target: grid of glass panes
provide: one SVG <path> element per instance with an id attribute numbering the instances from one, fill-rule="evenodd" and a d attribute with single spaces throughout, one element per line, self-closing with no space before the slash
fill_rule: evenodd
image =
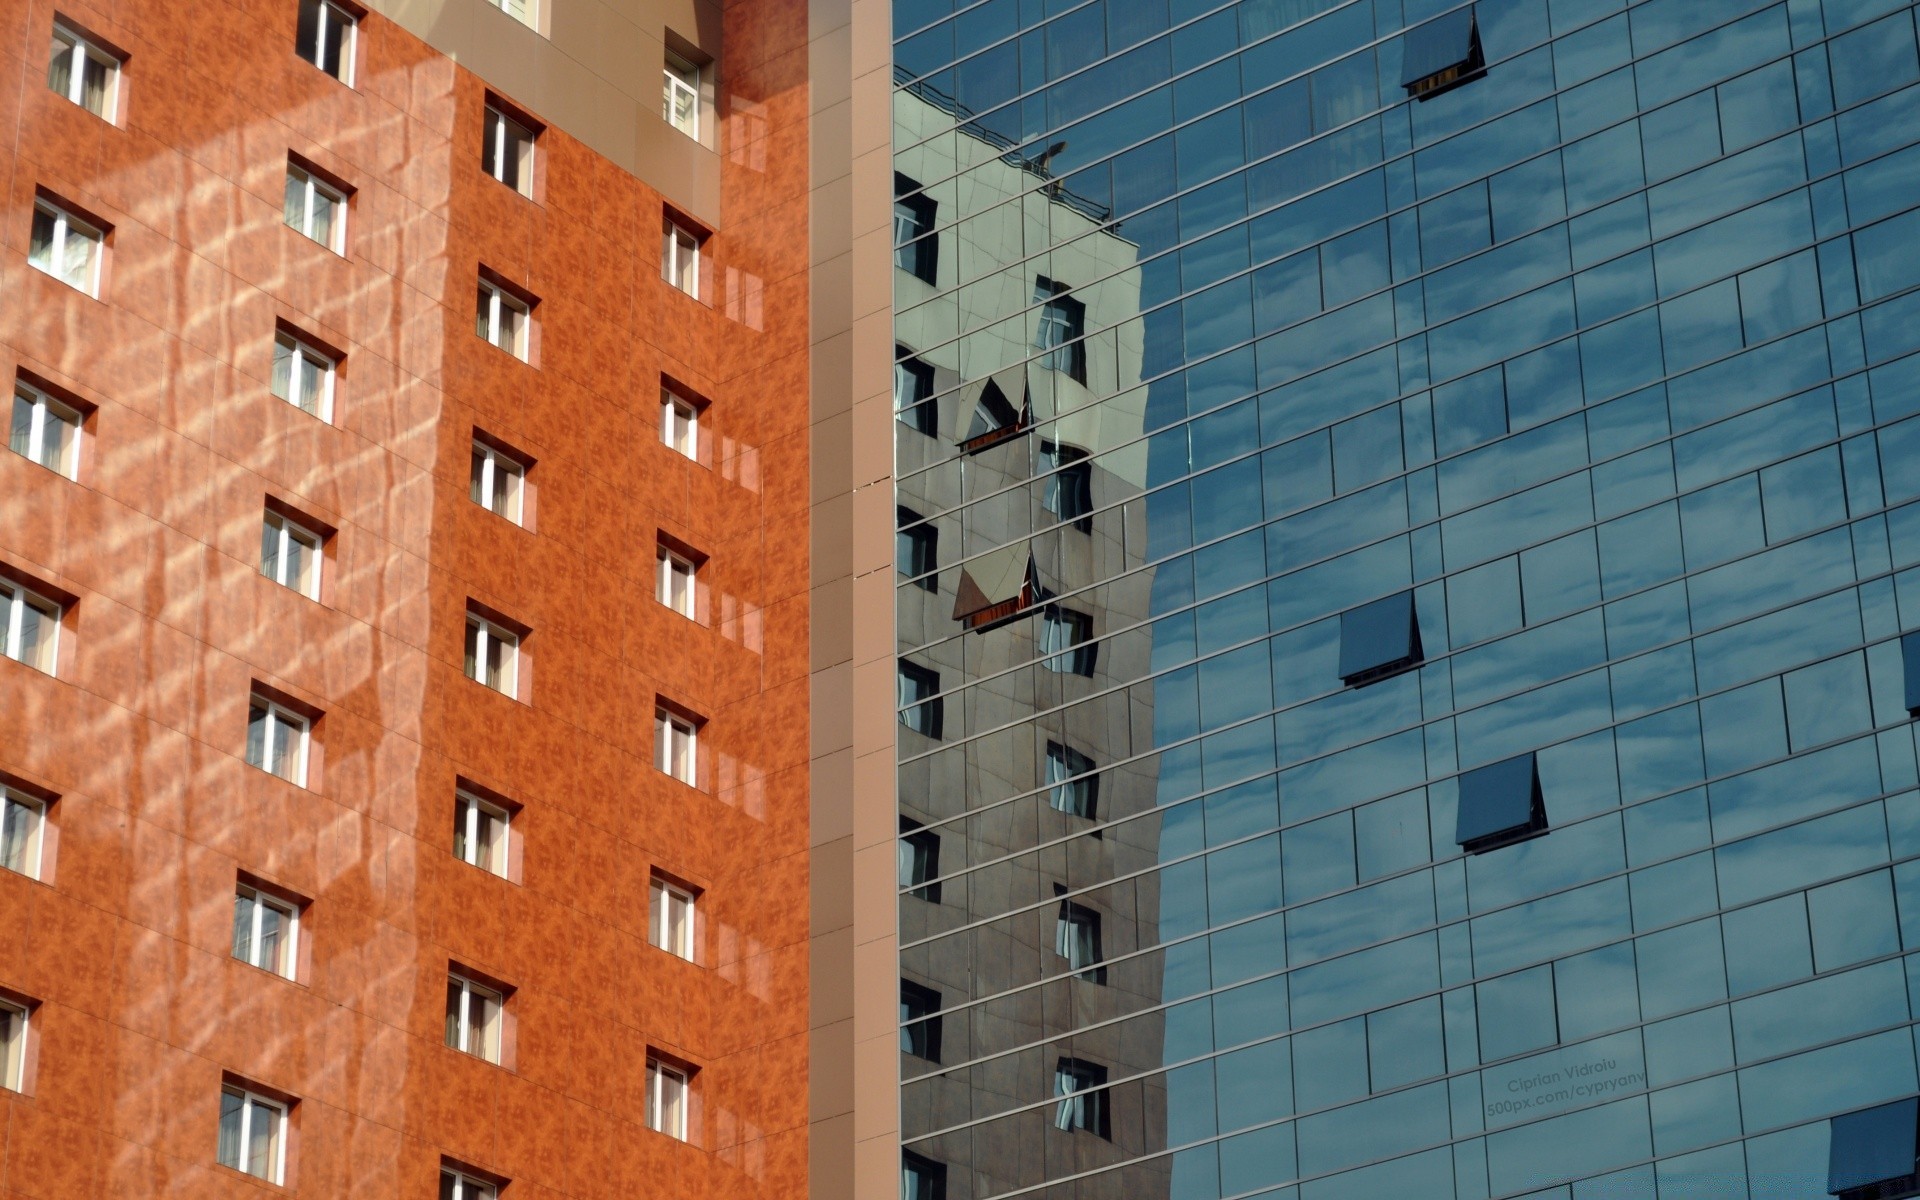
<path id="1" fill-rule="evenodd" d="M 1920 444 L 1911 154 L 1920 106 L 1913 6 L 1887 1 L 1477 4 L 1487 77 L 1408 105 L 1399 72 L 1414 22 L 1457 6 L 1249 5 L 1211 16 L 1125 2 L 986 34 L 927 5 L 897 4 L 901 170 L 966 192 L 1010 163 L 943 150 L 971 127 L 1006 136 L 1030 164 L 1097 103 L 1115 106 L 1091 146 L 1080 128 L 1048 165 L 1062 192 L 1038 239 L 995 248 L 990 211 L 952 235 L 977 255 L 968 303 L 988 276 L 1032 322 L 1044 297 L 1018 288 L 1071 253 L 1106 262 L 1113 300 L 1076 272 L 1088 356 L 1123 368 L 1096 411 L 1116 424 L 1084 442 L 1103 504 L 1123 498 L 1143 544 L 1068 582 L 1093 608 L 1138 594 L 1138 608 L 1104 610 L 1102 635 L 1140 647 L 1138 666 L 1103 651 L 1100 665 L 1151 719 L 1119 753 L 1151 778 L 1144 801 L 1103 803 L 1107 839 L 1156 826 L 1137 880 L 1076 879 L 1075 888 L 1156 887 L 1160 908 L 1134 931 L 1147 985 L 1111 1035 L 1194 1033 L 1202 1064 L 1172 1079 L 1144 1052 L 1134 1065 L 1148 1089 L 1219 1078 L 1168 1109 L 1209 1159 L 1206 1196 L 1317 1188 L 1331 1195 L 1580 1194 L 1823 1194 L 1830 1115 L 1914 1093 L 1901 916 L 1920 902 L 1911 828 L 1916 777 L 1897 636 L 1916 624 L 1905 578 L 1920 560 L 1920 479 L 1900 467 Z M 972 786 L 930 798 L 951 837 L 975 826 L 1017 833 L 962 850 L 948 870 L 1047 871 L 1026 811 L 1051 790 L 1032 765 L 1039 735 L 1102 713 L 1034 692 L 994 705 L 1046 653 L 1036 618 L 975 636 L 902 596 L 902 652 L 953 666 L 948 744 L 902 743 L 901 803 L 947 776 Z M 1468 858 L 1455 846 L 1455 779 L 1465 768 L 1536 751 L 1552 830 L 1527 844 Z M 1005 1100 L 978 1091 L 957 1134 L 912 1124 L 935 1085 L 908 1082 L 908 1146 L 970 1176 L 966 1195 L 1042 1188 L 1048 1167 L 967 1161 L 1043 1109 L 1043 1086 Z M 1355 691 L 1337 678 L 1341 611 L 1412 588 L 1426 665 Z M 997 544 L 992 508 L 1024 480 L 943 446 L 902 475 L 900 501 Z M 936 921 L 902 895 L 903 974 L 954 959 L 959 938 L 1032 920 L 992 887 L 954 887 Z M 979 993 L 964 975 L 939 984 L 1007 1040 L 980 1048 L 982 1076 L 1074 1026 L 1015 1019 L 1045 981 L 1022 970 Z M 933 324 L 952 293 L 899 318 L 917 353 L 951 364 L 989 340 Z M 1081 50 L 1000 91 L 991 46 L 1019 34 Z M 1603 1092 L 1510 1108 L 1521 1081 L 1598 1062 Z M 1154 1167 L 1143 1145 L 1074 1186 L 1120 1196 Z M 1133 101 L 1088 85 L 1125 54 L 1143 89 Z M 996 331 L 1023 314 L 1012 302 L 967 309 L 970 328 Z M 1061 339 L 1042 332 L 1027 362 L 1053 364 Z M 1242 1070 L 1273 1085 L 1258 1095 L 1224 1081 Z M 1210 992 L 1204 1029 L 1181 1003 Z M 965 373 L 941 399 L 967 404 Z"/>
<path id="2" fill-rule="evenodd" d="M 82 419 L 76 411 L 28 384 L 16 384 L 9 430 L 9 449 L 68 478 L 76 477 Z"/>

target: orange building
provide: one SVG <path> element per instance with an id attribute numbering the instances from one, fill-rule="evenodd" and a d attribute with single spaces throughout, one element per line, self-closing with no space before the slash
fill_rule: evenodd
<path id="1" fill-rule="evenodd" d="M 809 58 L 802 0 L 439 0 L 359 6 L 347 0 L 14 0 L 2 5 L 0 366 L 15 378 L 8 454 L 0 454 L 0 789 L 0 1122 L 0 1197 L 377 1196 L 791 1198 L 808 1192 L 810 741 Z"/>

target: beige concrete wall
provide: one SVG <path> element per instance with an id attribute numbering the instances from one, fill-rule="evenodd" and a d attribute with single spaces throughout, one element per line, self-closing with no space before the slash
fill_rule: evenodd
<path id="1" fill-rule="evenodd" d="M 538 30 L 481 0 L 367 0 L 369 7 L 408 30 L 477 75 L 542 122 L 561 129 L 663 193 L 673 204 L 714 228 L 721 224 L 719 152 L 724 151 L 724 88 L 717 114 L 712 71 L 704 81 L 706 106 L 700 143 L 669 126 L 662 116 L 662 69 L 669 30 L 716 63 L 723 81 L 728 67 L 721 36 L 722 5 L 716 0 L 535 0 Z M 767 47 L 766 53 L 782 53 L 791 47 Z"/>
<path id="2" fill-rule="evenodd" d="M 891 195 L 890 12 L 887 0 L 813 0 L 808 34 L 813 114 L 811 220 L 813 679 L 812 685 L 813 907 L 810 1190 L 814 1197 L 896 1200 L 899 1192 L 897 885 L 895 785 Z"/>

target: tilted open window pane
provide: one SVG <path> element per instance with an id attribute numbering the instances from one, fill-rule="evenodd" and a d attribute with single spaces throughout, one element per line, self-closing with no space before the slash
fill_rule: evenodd
<path id="1" fill-rule="evenodd" d="M 1473 7 L 1468 5 L 1409 31 L 1405 36 L 1402 82 L 1407 94 L 1423 102 L 1486 74 L 1485 60 Z"/>
<path id="2" fill-rule="evenodd" d="M 300 0 L 296 44 L 299 57 L 344 83 L 351 84 L 352 49 L 356 26 L 355 18 L 344 9 L 326 0 Z"/>
<path id="3" fill-rule="evenodd" d="M 1830 1139 L 1828 1193 L 1846 1200 L 1873 1200 L 1914 1195 L 1920 1188 L 1920 1098 L 1909 1098 L 1834 1117 L 1830 1119 Z"/>
<path id="4" fill-rule="evenodd" d="M 69 478 L 76 477 L 81 417 L 77 412 L 53 399 L 38 389 L 22 383 L 16 386 L 9 432 L 9 448 L 34 462 Z"/>
<path id="5" fill-rule="evenodd" d="M 49 674 L 54 673 L 61 612 L 60 605 L 11 582 L 0 581 L 0 654 Z"/>
<path id="6" fill-rule="evenodd" d="M 1545 834 L 1549 830 L 1534 753 L 1530 753 L 1465 772 L 1459 777 L 1456 841 L 1468 854 L 1482 853 Z"/>
<path id="7" fill-rule="evenodd" d="M 1424 657 L 1416 616 L 1413 593 L 1409 591 L 1383 598 L 1344 612 L 1341 616 L 1340 676 L 1346 685 L 1359 687 L 1396 674 L 1420 663 Z"/>

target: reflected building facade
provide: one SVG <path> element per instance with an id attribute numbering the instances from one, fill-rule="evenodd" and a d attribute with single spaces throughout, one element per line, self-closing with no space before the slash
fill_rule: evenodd
<path id="1" fill-rule="evenodd" d="M 1917 1093 L 1920 805 L 1911 709 L 1920 706 L 1920 652 L 1902 655 L 1902 632 L 1920 625 L 1920 209 L 1920 64 L 1913 6 L 1892 0 L 1244 0 L 1240 3 L 893 0 L 895 460 L 903 1200 L 1049 1199 L 1814 1197 L 1869 1194 L 1874 1133 L 1909 1116 L 1852 1116 Z"/>

